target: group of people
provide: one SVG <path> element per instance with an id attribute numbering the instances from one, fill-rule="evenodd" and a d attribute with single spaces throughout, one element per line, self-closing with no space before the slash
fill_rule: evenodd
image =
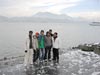
<path id="1" fill-rule="evenodd" d="M 52 30 L 51 29 L 45 33 L 47 34 L 45 36 L 44 31 L 45 30 L 41 30 L 39 34 L 37 31 L 34 35 L 33 32 L 34 31 L 29 31 L 29 33 L 28 37 L 26 41 L 25 48 L 25 57 L 24 61 L 25 65 L 29 65 L 34 64 L 36 61 L 43 62 L 47 61 L 45 62 L 53 60 L 54 62 L 59 63 L 59 41 L 58 34 L 56 31 L 53 35 L 52 32 Z M 51 51 L 52 53 L 53 56 L 51 56 Z"/>

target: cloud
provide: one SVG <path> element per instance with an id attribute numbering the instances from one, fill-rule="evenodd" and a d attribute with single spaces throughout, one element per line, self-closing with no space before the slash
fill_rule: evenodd
<path id="1" fill-rule="evenodd" d="M 77 4 L 60 4 L 62 5 L 57 5 L 49 8 L 47 11 L 53 13 L 55 13 L 58 14 L 56 13 L 61 14 L 61 12 L 64 8 L 68 8 L 76 5 Z"/>
<path id="2" fill-rule="evenodd" d="M 92 11 L 90 12 L 90 11 L 85 11 L 86 10 L 82 11 L 83 9 L 81 10 L 82 7 L 80 7 L 80 9 L 78 9 L 79 11 L 78 12 L 74 12 L 78 10 L 74 8 L 75 6 L 78 6 L 77 8 L 79 8 L 79 6 L 78 5 L 81 5 L 80 2 L 83 4 L 82 1 L 85 1 L 85 0 L 0 0 L 0 15 L 4 16 L 13 17 L 14 16 L 20 17 L 20 16 L 31 16 L 34 15 L 35 13 L 37 13 L 37 12 L 51 12 L 51 13 L 55 13 L 55 14 L 62 14 L 63 12 L 61 11 L 69 9 L 71 10 L 70 8 L 73 7 L 74 8 L 74 11 L 70 12 L 70 13 L 65 12 L 65 14 L 68 14 L 69 16 L 72 16 L 72 17 L 82 17 L 86 19 L 93 19 L 95 18 L 100 20 L 100 12 L 98 10 L 97 11 Z M 84 7 L 85 7 L 85 6 Z"/>
<path id="3" fill-rule="evenodd" d="M 78 12 L 74 13 L 76 12 L 72 13 L 69 13 L 67 14 L 73 17 L 81 17 L 85 19 L 92 20 L 99 20 L 100 22 L 100 11 L 91 11 L 93 12 L 89 11 L 91 12 L 87 11 L 83 11 L 85 12 Z"/>
<path id="4" fill-rule="evenodd" d="M 47 0 L 48 1 L 42 2 L 42 3 L 38 3 L 34 5 L 33 8 L 37 8 L 38 7 L 38 10 L 40 8 L 40 9 L 44 9 L 44 12 L 51 12 L 51 13 L 56 13 L 57 14 L 57 13 L 61 13 L 60 11 L 63 10 L 64 8 L 72 7 L 72 6 L 75 6 L 77 4 L 76 2 L 80 1 L 80 0 Z M 43 10 L 42 11 L 43 12 Z M 43 8 L 42 8 L 43 7 Z M 44 9 L 45 8 L 45 9 Z"/>
<path id="5" fill-rule="evenodd" d="M 12 17 L 13 16 L 30 16 L 38 12 L 49 12 L 53 13 L 60 14 L 63 9 L 66 8 L 71 7 L 77 5 L 78 1 L 79 2 L 83 0 L 0 0 L 0 15 L 8 16 Z"/>

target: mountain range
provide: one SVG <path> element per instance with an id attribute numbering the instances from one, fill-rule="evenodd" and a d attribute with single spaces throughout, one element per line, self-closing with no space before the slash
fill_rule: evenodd
<path id="1" fill-rule="evenodd" d="M 30 17 L 13 17 L 9 18 L 4 16 L 0 16 L 0 22 L 39 22 L 37 23 L 41 22 L 50 23 L 48 22 L 62 23 L 70 22 L 75 21 L 85 21 L 85 19 L 79 18 L 74 18 L 64 14 L 59 15 L 47 12 L 41 12 L 37 13 L 34 15 Z"/>

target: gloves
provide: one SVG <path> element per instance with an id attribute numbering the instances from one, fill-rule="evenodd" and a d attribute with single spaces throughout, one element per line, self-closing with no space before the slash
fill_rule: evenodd
<path id="1" fill-rule="evenodd" d="M 27 50 L 25 50 L 25 53 L 27 53 Z"/>

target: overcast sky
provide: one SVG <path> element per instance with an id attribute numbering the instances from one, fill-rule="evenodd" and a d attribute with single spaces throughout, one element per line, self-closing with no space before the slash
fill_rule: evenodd
<path id="1" fill-rule="evenodd" d="M 77 17 L 92 18 L 97 18 L 99 17 L 100 19 L 100 0 L 0 0 L 0 15 L 2 16 L 6 16 L 10 17 L 19 16 L 17 17 L 22 16 L 31 16 L 38 12 L 49 12 L 57 14 L 65 14 L 69 15 L 73 17 Z"/>

